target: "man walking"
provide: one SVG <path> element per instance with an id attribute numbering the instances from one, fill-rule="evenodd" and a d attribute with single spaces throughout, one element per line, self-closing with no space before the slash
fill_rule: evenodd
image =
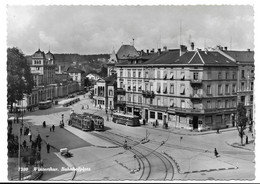
<path id="1" fill-rule="evenodd" d="M 52 127 L 53 133 L 55 129 L 55 126 L 53 124 Z"/>

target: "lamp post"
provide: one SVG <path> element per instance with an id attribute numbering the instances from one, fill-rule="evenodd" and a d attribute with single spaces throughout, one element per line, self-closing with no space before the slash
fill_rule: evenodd
<path id="1" fill-rule="evenodd" d="M 21 126 L 19 132 L 19 138 L 18 153 L 18 168 L 19 174 L 18 172 L 19 176 L 18 174 L 19 178 L 20 181 L 21 179 L 21 138 L 23 123 L 23 98 L 21 102 L 22 102 L 22 119 Z"/>

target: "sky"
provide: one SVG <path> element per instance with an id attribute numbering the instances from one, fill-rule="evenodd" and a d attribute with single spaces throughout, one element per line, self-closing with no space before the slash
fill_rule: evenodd
<path id="1" fill-rule="evenodd" d="M 169 48 L 179 48 L 180 43 L 186 45 L 190 50 L 190 42 L 195 42 L 195 48 L 216 47 L 216 45 L 226 46 L 230 49 L 235 50 L 245 50 L 249 49 L 254 50 L 254 7 L 251 5 L 245 5 L 183 6 L 91 6 L 84 5 L 82 6 L 35 6 L 25 5 L 27 6 L 7 5 L 7 47 L 18 47 L 27 55 L 31 55 L 40 48 L 42 50 L 46 52 L 50 51 L 54 53 L 67 53 L 90 54 L 112 53 L 113 49 L 117 51 L 122 44 L 134 44 L 137 50 L 157 49 L 166 46 Z"/>

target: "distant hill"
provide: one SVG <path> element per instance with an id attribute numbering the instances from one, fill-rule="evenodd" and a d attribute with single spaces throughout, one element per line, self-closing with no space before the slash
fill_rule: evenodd
<path id="1" fill-rule="evenodd" d="M 99 74 L 101 72 L 102 68 L 103 67 L 107 68 L 107 65 L 106 65 L 110 57 L 110 55 L 109 54 L 105 54 L 87 55 L 82 55 L 70 53 L 70 54 L 63 53 L 61 54 L 55 54 L 54 52 L 55 61 L 56 59 L 55 63 L 56 63 L 58 67 L 59 65 L 62 66 L 62 69 L 66 68 L 70 66 L 75 66 L 79 68 L 87 73 L 95 73 Z M 26 56 L 28 63 L 31 63 L 31 56 Z"/>

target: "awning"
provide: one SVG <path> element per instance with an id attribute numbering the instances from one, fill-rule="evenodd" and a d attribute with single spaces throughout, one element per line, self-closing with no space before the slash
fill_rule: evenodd
<path id="1" fill-rule="evenodd" d="M 185 78 L 185 73 L 183 71 L 181 74 L 181 79 L 184 80 Z"/>
<path id="2" fill-rule="evenodd" d="M 166 93 L 167 93 L 167 84 L 164 84 L 163 92 Z"/>
<path id="3" fill-rule="evenodd" d="M 173 79 L 174 77 L 174 73 L 172 71 L 170 74 L 170 79 Z"/>
<path id="4" fill-rule="evenodd" d="M 160 87 L 162 86 L 158 85 L 157 86 L 157 90 L 156 90 L 159 94 L 160 91 Z"/>

